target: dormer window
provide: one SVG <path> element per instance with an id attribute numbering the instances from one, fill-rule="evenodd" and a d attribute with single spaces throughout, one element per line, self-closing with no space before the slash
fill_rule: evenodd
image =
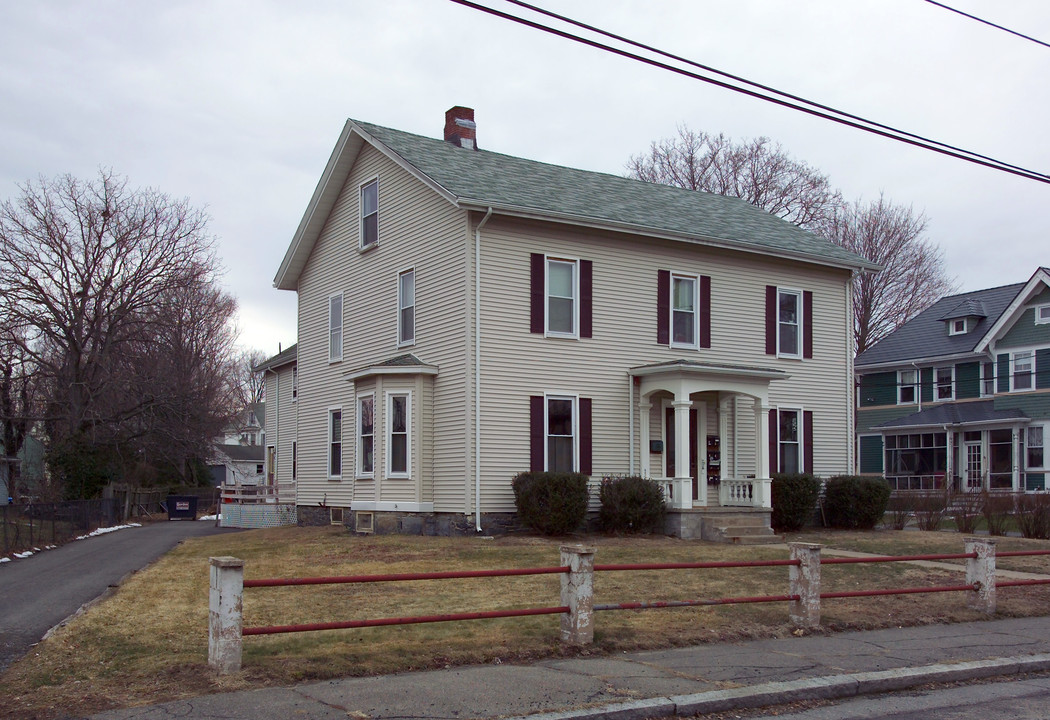
<path id="1" fill-rule="evenodd" d="M 965 334 L 968 332 L 968 323 L 967 318 L 952 319 L 948 322 L 949 328 L 949 334 L 950 336 Z"/>
<path id="2" fill-rule="evenodd" d="M 1050 304 L 1043 305 L 1035 306 L 1035 324 L 1050 324 Z"/>

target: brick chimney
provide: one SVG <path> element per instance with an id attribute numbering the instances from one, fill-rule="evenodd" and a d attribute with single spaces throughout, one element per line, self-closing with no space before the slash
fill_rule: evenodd
<path id="1" fill-rule="evenodd" d="M 476 137 L 476 125 L 474 121 L 474 109 L 460 106 L 455 106 L 446 111 L 445 119 L 444 136 L 445 141 L 462 148 L 477 150 Z"/>

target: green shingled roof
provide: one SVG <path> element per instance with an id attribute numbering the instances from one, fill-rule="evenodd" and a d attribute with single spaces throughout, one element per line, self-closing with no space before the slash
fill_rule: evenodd
<path id="1" fill-rule="evenodd" d="M 737 198 L 687 190 L 606 174 L 553 165 L 488 151 L 460 148 L 450 143 L 360 121 L 350 121 L 457 199 L 460 204 L 529 212 L 579 221 L 710 241 L 760 252 L 801 256 L 823 264 L 870 269 L 878 266 L 828 241 Z"/>

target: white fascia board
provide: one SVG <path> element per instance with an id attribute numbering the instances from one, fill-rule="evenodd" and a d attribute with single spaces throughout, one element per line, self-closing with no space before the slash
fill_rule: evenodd
<path id="1" fill-rule="evenodd" d="M 694 375 L 700 373 L 707 375 L 722 375 L 772 380 L 780 380 L 789 379 L 790 375 L 783 371 L 775 370 L 739 368 L 729 368 L 717 366 L 708 366 L 700 364 L 691 364 L 689 365 L 669 365 L 661 367 L 648 367 L 628 370 L 628 375 L 634 377 L 644 377 L 656 375 L 671 375 L 680 374 L 685 376 Z"/>
<path id="2" fill-rule="evenodd" d="M 1041 283 L 1046 286 L 1050 286 L 1050 275 L 1045 268 L 1040 267 L 1034 274 L 994 324 L 988 330 L 975 348 L 975 352 L 986 350 L 999 336 L 1000 332 L 1012 325 L 1023 310 L 1023 306 L 1036 294 L 1036 289 Z"/>
<path id="3" fill-rule="evenodd" d="M 374 376 L 405 375 L 437 375 L 439 372 L 439 368 L 431 365 L 415 365 L 411 366 L 388 366 L 368 367 L 357 370 L 344 373 L 342 377 L 351 382 L 366 377 Z"/>
<path id="4" fill-rule="evenodd" d="M 1026 425 L 1034 421 L 1029 418 L 1015 418 L 1011 419 L 1004 419 L 955 423 L 930 423 L 919 425 L 901 425 L 872 428 L 869 430 L 877 430 L 884 435 L 888 432 L 893 431 L 910 430 L 951 429 L 956 430 L 961 428 L 980 427 L 1008 426 L 1012 427 Z"/>
<path id="5" fill-rule="evenodd" d="M 808 254 L 755 246 L 729 240 L 696 235 L 689 235 L 657 230 L 649 226 L 600 220 L 593 218 L 500 204 L 473 199 L 461 199 L 458 203 L 460 208 L 482 212 L 492 208 L 496 214 L 536 220 L 557 222 L 589 228 L 606 230 L 694 244 L 716 247 L 766 256 L 794 260 L 858 272 L 878 272 L 883 266 L 866 261 L 859 263 L 850 263 Z"/>
<path id="6" fill-rule="evenodd" d="M 985 353 L 980 353 L 976 351 L 938 356 L 929 356 L 861 365 L 854 363 L 855 375 L 861 375 L 874 370 L 905 369 L 914 369 L 913 365 L 922 365 L 949 362 L 956 362 L 960 360 L 972 360 L 978 362 L 984 361 L 989 359 Z"/>

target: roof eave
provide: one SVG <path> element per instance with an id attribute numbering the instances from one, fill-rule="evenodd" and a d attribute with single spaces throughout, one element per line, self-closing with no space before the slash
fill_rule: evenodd
<path id="1" fill-rule="evenodd" d="M 865 364 L 854 361 L 854 371 L 888 369 L 898 367 L 909 367 L 914 364 L 916 365 L 929 363 L 973 359 L 979 361 L 985 358 L 984 354 L 973 351 L 936 356 L 928 356 Z"/>
<path id="2" fill-rule="evenodd" d="M 1050 286 L 1050 270 L 1044 267 L 1039 267 L 1023 288 L 1019 291 L 1011 302 L 992 325 L 981 339 L 975 348 L 975 351 L 985 351 L 1004 327 L 1013 321 L 1014 316 L 1022 305 L 1027 302 L 1030 294 L 1038 281 Z"/>
<path id="3" fill-rule="evenodd" d="M 852 263 L 807 253 L 799 253 L 746 244 L 736 241 L 706 236 L 671 232 L 637 224 L 611 221 L 564 213 L 558 213 L 531 208 L 504 204 L 473 198 L 461 198 L 457 204 L 464 209 L 485 212 L 490 208 L 497 214 L 527 219 L 553 221 L 590 228 L 613 231 L 702 245 L 800 261 L 859 272 L 878 272 L 883 266 L 870 262 Z"/>

